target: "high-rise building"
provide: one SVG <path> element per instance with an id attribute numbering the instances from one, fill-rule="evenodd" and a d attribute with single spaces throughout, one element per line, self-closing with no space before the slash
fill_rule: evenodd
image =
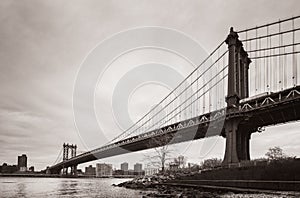
<path id="1" fill-rule="evenodd" d="M 101 177 L 112 176 L 112 165 L 110 164 L 100 163 L 102 164 L 97 163 L 99 164 L 96 164 L 96 177 Z"/>
<path id="2" fill-rule="evenodd" d="M 135 172 L 139 173 L 143 171 L 142 168 L 142 164 L 138 163 L 137 162 L 134 166 L 134 172 Z"/>
<path id="3" fill-rule="evenodd" d="M 125 162 L 121 164 L 121 170 L 124 171 L 128 171 L 128 164 L 129 163 Z"/>
<path id="4" fill-rule="evenodd" d="M 21 155 L 23 156 L 18 156 L 18 170 L 22 172 L 28 171 L 27 170 L 27 156 L 24 154 Z"/>
<path id="5" fill-rule="evenodd" d="M 146 167 L 145 170 L 145 175 L 153 175 L 159 173 L 159 169 L 157 168 L 150 167 Z"/>
<path id="6" fill-rule="evenodd" d="M 85 175 L 90 176 L 96 176 L 96 169 L 94 166 L 93 168 L 91 164 L 90 166 L 86 167 L 85 168 Z"/>

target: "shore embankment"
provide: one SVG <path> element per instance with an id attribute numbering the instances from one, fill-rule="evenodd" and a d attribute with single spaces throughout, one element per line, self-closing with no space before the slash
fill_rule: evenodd
<path id="1" fill-rule="evenodd" d="M 300 198 L 300 169 L 299 171 L 300 164 L 300 160 L 287 160 L 289 161 L 266 162 L 254 164 L 254 166 L 250 164 L 239 165 L 228 167 L 222 167 L 214 169 L 191 173 L 177 173 L 161 175 L 145 176 L 126 182 L 119 184 L 118 186 L 122 187 L 145 190 L 148 189 L 153 189 L 157 191 L 158 195 L 153 197 L 158 197 L 163 195 L 172 197 L 180 195 L 189 197 L 192 194 L 199 194 L 203 197 L 218 197 L 217 195 L 223 194 L 228 192 L 241 193 L 258 193 L 292 195 Z M 206 192 L 205 196 L 202 194 Z"/>
<path id="2" fill-rule="evenodd" d="M 181 183 L 166 176 L 158 175 L 153 176 L 146 176 L 138 178 L 125 182 L 119 184 L 114 186 L 122 187 L 139 190 L 143 191 L 144 198 L 153 197 L 204 197 L 209 198 L 222 197 L 244 197 L 242 198 L 259 197 L 269 198 L 274 197 L 300 197 L 300 192 L 290 191 L 283 191 L 265 190 L 259 189 L 243 188 L 223 186 L 219 186 L 196 184 L 192 184 L 188 182 L 184 183 Z M 148 191 L 148 193 L 144 193 Z"/>

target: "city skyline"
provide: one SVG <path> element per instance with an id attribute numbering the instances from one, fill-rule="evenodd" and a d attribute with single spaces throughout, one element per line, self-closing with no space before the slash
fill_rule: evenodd
<path id="1" fill-rule="evenodd" d="M 23 154 L 16 156 L 16 162 L 11 164 L 8 163 L 4 161 L 0 165 L 1 166 L 4 164 L 12 166 L 15 166 L 19 169 L 16 171 L 25 172 L 32 171 L 29 169 L 33 169 L 34 171 L 34 164 L 31 164 L 29 167 L 27 163 L 28 158 L 26 154 L 23 153 Z M 123 170 L 125 171 L 132 170 L 136 171 L 135 168 L 137 165 L 139 170 L 143 170 L 143 168 L 142 168 L 144 164 L 139 163 L 135 163 L 130 166 L 130 163 L 124 162 L 115 166 L 111 166 L 112 170 Z M 96 167 L 97 165 L 98 164 L 103 164 L 112 165 L 108 162 L 104 163 L 95 163 Z M 90 167 L 96 168 L 91 165 L 89 165 L 84 167 L 85 169 L 85 170 Z"/>
<path id="2" fill-rule="evenodd" d="M 37 170 L 44 169 L 55 161 L 59 152 L 62 148 L 64 142 L 78 145 L 78 153 L 91 149 L 81 137 L 83 132 L 78 132 L 74 123 L 72 100 L 73 86 L 80 65 L 89 52 L 99 43 L 112 35 L 124 30 L 144 26 L 160 26 L 180 31 L 195 39 L 209 54 L 220 41 L 224 40 L 231 26 L 237 29 L 244 29 L 249 26 L 263 24 L 274 20 L 287 18 L 299 14 L 300 1 L 275 1 L 271 4 L 264 2 L 247 2 L 247 9 L 243 1 L 210 2 L 192 1 L 188 4 L 178 1 L 176 7 L 171 3 L 149 3 L 145 1 L 139 3 L 127 1 L 110 2 L 68 3 L 64 7 L 58 0 L 55 5 L 48 2 L 31 1 L 30 7 L 26 2 L 10 2 L 2 1 L 1 6 L 0 20 L 3 27 L 0 31 L 1 35 L 0 56 L 1 63 L 0 74 L 1 79 L 0 130 L 0 162 L 14 164 L 18 155 L 25 153 L 29 156 L 27 164 L 34 165 Z M 300 156 L 300 136 L 298 132 L 299 122 L 267 128 L 265 132 L 252 134 L 251 143 L 251 158 L 263 157 L 269 147 L 280 146 L 289 155 Z M 174 157 L 183 154 L 192 162 L 199 163 L 204 159 L 214 157 L 223 158 L 225 143 L 225 139 L 221 137 L 214 137 L 208 139 L 195 141 L 174 146 Z M 144 113 L 169 91 L 166 87 L 155 87 L 138 90 L 128 103 L 131 108 L 129 112 L 133 120 Z M 127 159 L 129 164 L 140 163 L 144 161 L 144 156 L 149 151 L 143 151 L 100 160 L 80 165 L 81 170 L 90 164 L 103 163 L 110 163 L 116 167 Z M 111 124 L 111 112 L 106 109 L 103 113 L 110 116 L 99 117 L 106 123 L 104 129 L 113 129 L 111 133 L 105 134 L 107 139 L 99 140 L 99 147 L 104 144 L 122 131 L 115 123 Z M 179 73 L 186 76 L 193 67 L 185 62 L 184 68 L 177 67 Z M 154 89 L 158 90 L 157 97 L 152 100 L 144 101 Z M 106 89 L 101 92 L 97 92 L 97 97 L 104 97 L 112 87 L 105 85 Z M 129 68 L 126 64 L 116 63 L 115 68 L 121 65 L 124 71 Z M 143 102 L 147 104 L 138 109 L 131 104 L 140 104 Z M 126 61 L 139 57 L 137 53 Z M 255 10 L 255 14 L 251 14 L 247 10 Z M 157 52 L 148 52 L 152 55 L 157 55 Z M 121 78 L 122 72 L 115 75 Z M 253 17 L 242 17 L 247 14 Z M 120 17 L 124 23 L 119 23 Z M 131 11 L 126 13 L 125 8 Z M 175 63 L 178 60 L 173 57 Z M 181 16 L 177 17 L 178 12 Z"/>

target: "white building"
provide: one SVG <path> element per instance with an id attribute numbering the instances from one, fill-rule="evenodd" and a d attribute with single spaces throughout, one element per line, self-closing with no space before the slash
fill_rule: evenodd
<path id="1" fill-rule="evenodd" d="M 112 165 L 110 164 L 101 163 L 97 163 L 96 166 L 96 177 L 103 177 L 112 176 Z"/>
<path id="2" fill-rule="evenodd" d="M 158 168 L 146 167 L 144 171 L 145 171 L 145 175 L 153 175 L 159 172 L 159 169 Z"/>

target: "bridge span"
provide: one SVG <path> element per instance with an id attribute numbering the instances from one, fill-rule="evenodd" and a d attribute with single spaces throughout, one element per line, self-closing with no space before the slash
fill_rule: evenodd
<path id="1" fill-rule="evenodd" d="M 259 131 L 260 128 L 268 126 L 300 120 L 300 85 L 280 92 L 268 94 L 240 103 L 236 110 L 238 111 L 229 111 L 223 109 L 200 116 L 164 127 L 158 130 L 154 130 L 138 136 L 134 136 L 99 148 L 79 155 L 50 167 L 51 172 L 58 172 L 65 167 L 69 167 L 95 160 L 118 155 L 152 148 L 162 146 L 166 144 L 174 144 L 187 141 L 219 135 L 226 137 L 226 123 L 233 119 L 237 119 L 239 123 L 236 133 L 243 134 L 244 137 L 236 137 L 238 141 L 232 151 L 236 150 L 237 154 L 237 161 L 231 161 L 233 162 L 237 162 L 241 160 L 250 160 L 249 145 L 249 141 L 251 133 Z M 154 138 L 166 140 L 164 141 L 152 141 Z M 244 153 L 237 153 L 244 146 Z M 214 130 L 207 130 L 210 126 Z"/>
<path id="2" fill-rule="evenodd" d="M 130 128 L 107 145 L 62 161 L 48 168 L 51 173 L 59 173 L 63 169 L 70 167 L 76 171 L 76 165 L 95 160 L 156 147 L 220 135 L 226 138 L 226 148 L 223 163 L 228 164 L 235 163 L 246 160 L 250 160 L 249 143 L 251 134 L 258 131 L 263 127 L 300 120 L 300 96 L 299 65 L 297 59 L 300 52 L 296 47 L 300 44 L 295 41 L 300 29 L 294 26 L 294 21 L 299 19 L 300 17 L 294 17 L 289 19 L 260 26 L 237 32 L 231 28 L 230 32 L 225 41 L 220 44 L 183 82 L 188 82 L 188 87 L 182 82 L 176 89 L 180 90 L 180 94 L 187 94 L 187 90 L 197 90 L 184 98 L 172 98 L 168 96 L 160 103 L 167 114 L 162 116 L 158 114 L 163 110 L 155 107 Z M 272 33 L 268 31 L 259 35 L 258 30 L 271 27 L 279 25 L 278 31 Z M 293 24 L 288 30 L 281 30 L 280 25 L 289 22 Z M 291 43 L 282 42 L 284 35 L 292 39 Z M 238 34 L 245 34 L 241 40 Z M 220 49 L 227 43 L 227 48 Z M 210 72 L 209 79 L 205 75 Z"/>

